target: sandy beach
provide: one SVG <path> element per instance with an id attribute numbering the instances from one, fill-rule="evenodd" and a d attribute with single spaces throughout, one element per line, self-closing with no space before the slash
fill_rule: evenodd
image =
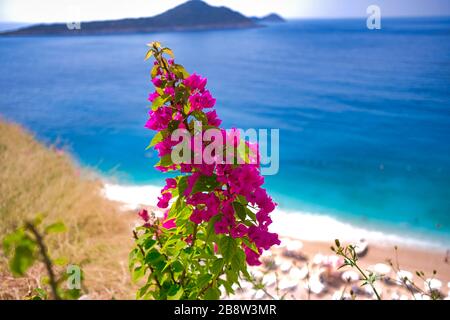
<path id="1" fill-rule="evenodd" d="M 343 258 L 336 256 L 330 248 L 334 243 L 334 239 L 339 238 L 343 245 L 363 243 L 365 247 L 357 263 L 368 276 L 372 272 L 378 276 L 374 287 L 383 299 L 429 299 L 424 293 L 439 292 L 442 298 L 449 297 L 450 273 L 449 252 L 443 245 L 418 239 L 408 239 L 392 234 L 385 234 L 381 231 L 362 229 L 328 217 L 309 214 L 297 215 L 283 212 L 278 210 L 273 213 L 274 222 L 272 231 L 279 233 L 282 244 L 263 255 L 261 266 L 250 269 L 256 280 L 252 283 L 244 281 L 241 288 L 236 288 L 236 294 L 227 296 L 224 292 L 224 298 L 237 299 L 346 299 L 352 298 L 359 299 L 375 299 L 376 297 L 370 286 L 362 286 L 362 277 L 356 270 L 349 267 L 339 268 L 343 263 Z M 141 207 L 154 208 L 160 188 L 156 186 L 128 186 L 106 183 L 102 193 L 109 199 L 119 202 L 125 211 L 136 210 Z M 419 278 L 415 271 L 421 271 L 425 274 Z M 358 242 L 363 238 L 365 242 Z"/>
<path id="2" fill-rule="evenodd" d="M 252 273 L 265 286 L 265 291 L 250 289 L 238 291 L 237 295 L 230 298 L 265 299 L 279 298 L 292 299 L 351 299 L 351 289 L 355 294 L 355 299 L 377 299 L 369 286 L 361 286 L 363 282 L 359 273 L 354 268 L 346 267 L 338 269 L 344 262 L 330 250 L 331 243 L 316 241 L 305 241 L 300 239 L 282 238 L 282 246 L 275 249 L 263 259 L 264 265 L 252 269 Z M 375 286 L 382 299 L 408 300 L 415 299 L 429 299 L 414 289 L 410 289 L 402 283 L 399 277 L 399 270 L 411 272 L 411 279 L 417 287 L 429 293 L 428 285 L 416 275 L 416 271 L 424 271 L 424 279 L 433 278 L 433 269 L 437 272 L 434 278 L 441 282 L 440 294 L 444 298 L 449 295 L 450 267 L 446 251 L 417 249 L 406 247 L 398 247 L 397 253 L 393 246 L 382 246 L 374 244 L 369 244 L 367 253 L 357 261 L 359 265 L 368 275 L 370 270 L 385 269 L 386 274 L 379 274 Z M 297 249 L 289 250 L 290 246 Z"/>

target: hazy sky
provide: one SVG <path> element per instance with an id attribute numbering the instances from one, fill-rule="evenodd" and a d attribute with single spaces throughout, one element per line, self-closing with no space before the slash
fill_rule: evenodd
<path id="1" fill-rule="evenodd" d="M 224 5 L 247 15 L 255 15 L 260 16 L 271 12 L 275 12 L 289 18 L 296 17 L 359 17 L 366 16 L 366 8 L 372 4 L 378 5 L 381 9 L 382 16 L 418 16 L 443 15 L 450 16 L 450 0 L 205 0 L 209 4 L 217 6 Z M 53 22 L 57 21 L 65 22 L 77 19 L 81 21 L 115 19 L 127 17 L 142 17 L 155 15 L 186 1 L 187 0 L 0 0 L 0 22 Z"/>

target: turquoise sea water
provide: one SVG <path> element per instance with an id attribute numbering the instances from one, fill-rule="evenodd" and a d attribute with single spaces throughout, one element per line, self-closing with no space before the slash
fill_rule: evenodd
<path id="1" fill-rule="evenodd" d="M 0 38 L 0 115 L 24 125 L 46 142 L 58 141 L 67 146 L 82 164 L 96 167 L 106 175 L 113 170 L 123 183 L 161 184 L 162 175 L 151 167 L 156 161 L 155 154 L 144 150 L 153 133 L 145 129 L 147 97 L 151 89 L 148 63 L 143 62 L 147 42 L 158 40 L 174 49 L 179 61 L 188 69 L 207 76 L 209 88 L 218 100 L 217 110 L 227 128 L 280 128 L 280 173 L 266 178 L 268 188 L 283 209 L 323 213 L 364 226 L 437 239 L 446 245 L 450 245 L 450 19 L 384 19 L 381 31 L 366 30 L 365 20 L 317 20 L 295 21 L 259 29 L 108 36 Z"/>

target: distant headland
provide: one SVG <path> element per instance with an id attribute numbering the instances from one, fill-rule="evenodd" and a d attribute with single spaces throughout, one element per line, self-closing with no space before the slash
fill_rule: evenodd
<path id="1" fill-rule="evenodd" d="M 251 17 L 252 21 L 253 21 L 257 23 L 279 23 L 286 22 L 286 20 L 279 15 L 274 13 L 273 13 L 266 16 L 260 18 L 258 17 Z"/>
<path id="2" fill-rule="evenodd" d="M 41 35 L 78 35 L 134 33 L 145 33 L 169 31 L 205 30 L 222 29 L 254 28 L 263 26 L 265 23 L 282 22 L 285 20 L 274 13 L 261 18 L 251 17 L 247 17 L 226 7 L 215 7 L 199 0 L 191 0 L 156 16 L 141 18 L 131 18 L 116 20 L 81 22 L 80 28 L 69 28 L 66 23 L 43 24 L 34 25 L 11 31 L 0 33 L 0 35 L 22 35 L 26 36 Z"/>

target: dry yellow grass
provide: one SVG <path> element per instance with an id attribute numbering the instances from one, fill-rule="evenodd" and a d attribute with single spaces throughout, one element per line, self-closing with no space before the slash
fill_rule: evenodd
<path id="1" fill-rule="evenodd" d="M 54 257 L 64 256 L 72 263 L 81 264 L 85 275 L 85 284 L 91 298 L 133 298 L 133 289 L 128 276 L 127 258 L 132 242 L 130 235 L 132 220 L 131 216 L 119 211 L 117 204 L 109 201 L 101 196 L 101 182 L 94 175 L 81 169 L 74 164 L 69 155 L 53 148 L 49 148 L 37 142 L 32 135 L 19 126 L 0 119 L 0 238 L 27 219 L 31 219 L 38 213 L 45 214 L 47 223 L 62 219 L 68 228 L 67 232 L 49 239 L 49 248 Z M 34 286 L 41 270 L 37 267 L 31 270 L 26 279 L 13 279 L 9 275 L 2 252 L 0 258 L 0 299 L 23 297 L 30 286 Z"/>

